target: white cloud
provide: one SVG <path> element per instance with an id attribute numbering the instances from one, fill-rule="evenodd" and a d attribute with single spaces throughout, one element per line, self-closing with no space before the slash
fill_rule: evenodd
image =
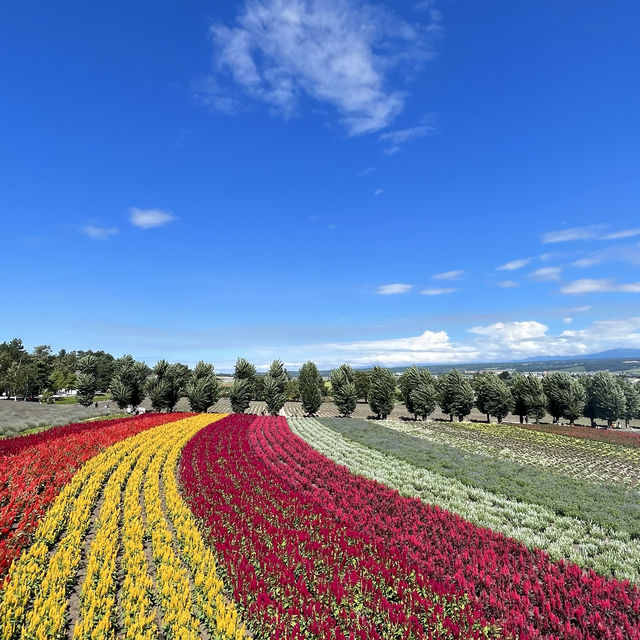
<path id="1" fill-rule="evenodd" d="M 497 285 L 504 288 L 513 288 L 521 286 L 516 282 L 512 280 L 508 280 L 497 283 L 499 284 Z"/>
<path id="2" fill-rule="evenodd" d="M 375 167 L 369 167 L 364 170 L 358 173 L 357 176 L 358 177 L 362 177 L 377 170 L 377 168 Z"/>
<path id="3" fill-rule="evenodd" d="M 578 227 L 544 233 L 542 236 L 542 243 L 556 243 L 597 238 L 601 235 L 605 225 L 587 225 L 589 226 Z"/>
<path id="4" fill-rule="evenodd" d="M 390 366 L 417 363 L 461 363 L 472 362 L 509 361 L 542 355 L 571 356 L 595 352 L 616 347 L 640 347 L 640 316 L 621 320 L 598 321 L 582 329 L 566 329 L 557 334 L 550 334 L 547 325 L 535 320 L 502 322 L 470 327 L 467 338 L 455 342 L 444 330 L 428 330 L 417 336 L 386 339 L 306 345 L 289 360 L 302 362 L 309 358 L 323 366 L 332 367 L 344 361 L 354 365 L 380 364 Z"/>
<path id="5" fill-rule="evenodd" d="M 561 267 L 544 267 L 536 270 L 530 273 L 529 276 L 534 279 L 540 281 L 556 281 L 560 279 L 560 275 L 562 271 Z"/>
<path id="6" fill-rule="evenodd" d="M 394 283 L 396 284 L 391 284 L 383 285 L 378 288 L 376 292 L 381 295 L 389 295 L 400 294 L 405 293 L 412 289 L 412 285 L 408 284 Z"/>
<path id="7" fill-rule="evenodd" d="M 384 190 L 380 188 L 379 188 L 374 191 L 373 195 L 376 197 L 384 193 Z"/>
<path id="8" fill-rule="evenodd" d="M 631 264 L 640 264 L 640 252 L 636 245 L 631 245 L 623 246 L 617 245 L 602 249 L 588 254 L 572 263 L 572 267 L 587 268 L 598 265 L 605 262 L 625 262 Z"/>
<path id="9" fill-rule="evenodd" d="M 386 365 L 437 362 L 461 362 L 472 359 L 478 354 L 472 346 L 457 346 L 451 343 L 448 334 L 444 331 L 427 331 L 416 337 L 328 344 L 322 346 L 323 350 L 336 353 L 337 361 L 346 357 L 351 364 L 364 364 L 377 363 Z M 344 354 L 354 354 L 349 357 Z"/>
<path id="10" fill-rule="evenodd" d="M 564 319 L 563 317 L 563 322 L 567 324 L 569 324 L 573 322 L 573 318 L 571 317 L 565 317 Z"/>
<path id="11" fill-rule="evenodd" d="M 176 219 L 171 213 L 157 209 L 150 209 L 144 210 L 134 207 L 130 209 L 130 221 L 133 225 L 143 229 L 148 229 L 162 226 Z"/>
<path id="12" fill-rule="evenodd" d="M 392 156 L 398 153 L 401 149 L 401 147 L 396 145 L 388 148 L 384 149 L 384 154 L 388 156 Z"/>
<path id="13" fill-rule="evenodd" d="M 389 87 L 390 71 L 402 63 L 429 58 L 429 41 L 433 34 L 426 25 L 405 22 L 384 7 L 365 3 L 358 0 L 255 0 L 243 4 L 233 27 L 215 23 L 211 29 L 218 79 L 226 72 L 230 75 L 233 86 L 253 99 L 267 103 L 278 114 L 288 118 L 295 113 L 303 95 L 334 107 L 340 115 L 343 123 L 352 135 L 379 130 L 389 125 L 404 106 L 405 94 Z M 216 88 L 210 93 L 214 101 L 221 101 L 221 107 L 229 107 L 228 100 L 237 100 L 237 93 Z"/>
<path id="14" fill-rule="evenodd" d="M 433 276 L 433 279 L 442 280 L 452 280 L 459 279 L 464 273 L 463 268 L 458 270 L 454 270 L 437 274 Z"/>
<path id="15" fill-rule="evenodd" d="M 593 308 L 592 305 L 582 305 L 584 306 L 580 306 L 569 309 L 569 311 L 574 312 L 585 312 L 590 310 Z"/>
<path id="16" fill-rule="evenodd" d="M 623 230 L 605 235 L 602 239 L 609 240 L 622 239 L 636 236 L 640 235 L 640 229 L 626 229 L 628 230 Z"/>
<path id="17" fill-rule="evenodd" d="M 437 295 L 452 293 L 458 290 L 457 288 L 428 288 L 421 290 L 421 294 L 430 296 Z"/>
<path id="18" fill-rule="evenodd" d="M 399 145 L 425 136 L 436 131 L 436 127 L 429 124 L 425 124 L 409 128 L 384 133 L 379 136 L 379 140 L 391 143 L 393 145 Z"/>
<path id="19" fill-rule="evenodd" d="M 640 293 L 640 282 L 632 283 L 618 283 L 614 280 L 610 279 L 578 279 L 562 287 L 561 292 L 567 294 L 578 294 L 604 292 L 625 292 Z"/>
<path id="20" fill-rule="evenodd" d="M 119 229 L 112 227 L 100 227 L 93 225 L 87 225 L 82 228 L 82 232 L 87 236 L 93 239 L 105 240 L 114 235 L 119 234 Z"/>
<path id="21" fill-rule="evenodd" d="M 497 270 L 517 270 L 525 266 L 531 262 L 531 258 L 526 259 L 519 259 L 508 262 L 498 267 L 497 266 Z"/>

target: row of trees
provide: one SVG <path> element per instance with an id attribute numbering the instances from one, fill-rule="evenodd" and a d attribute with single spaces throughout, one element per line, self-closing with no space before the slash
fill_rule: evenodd
<path id="1" fill-rule="evenodd" d="M 301 401 L 304 411 L 311 416 L 318 412 L 324 397 L 331 396 L 342 415 L 349 416 L 354 412 L 359 398 L 367 402 L 375 415 L 383 418 L 389 415 L 396 401 L 400 400 L 415 418 L 426 418 L 439 406 L 444 413 L 462 420 L 475 406 L 490 419 L 494 416 L 500 423 L 511 411 L 520 417 L 520 421 L 540 421 L 548 412 L 556 423 L 561 417 L 572 423 L 581 416 L 610 423 L 620 420 L 629 421 L 640 416 L 640 385 L 605 371 L 589 376 L 573 376 L 563 372 L 553 372 L 542 378 L 531 375 L 480 373 L 468 379 L 455 369 L 435 379 L 426 368 L 410 367 L 398 378 L 388 369 L 377 367 L 367 371 L 353 369 L 345 363 L 331 372 L 328 384 L 324 382 L 315 364 L 309 361 L 301 367 L 297 380 L 290 375 L 279 360 L 273 361 L 266 375 L 258 375 L 255 365 L 240 357 L 235 366 L 233 383 L 228 392 L 233 411 L 242 413 L 248 409 L 251 400 L 265 400 L 269 412 L 277 415 L 286 401 Z M 27 397 L 54 392 L 62 388 L 76 388 L 78 403 L 89 405 L 99 391 L 110 390 L 113 399 L 119 407 L 138 406 L 148 395 L 154 410 L 174 410 L 179 398 L 186 396 L 194 411 L 206 411 L 224 392 L 215 374 L 213 365 L 199 362 L 192 371 L 185 365 L 161 360 L 152 368 L 128 355 L 118 359 L 103 351 L 60 351 L 54 355 L 48 345 L 37 346 L 29 354 L 19 339 L 0 343 L 0 391 L 9 395 Z"/>
<path id="2" fill-rule="evenodd" d="M 25 398 L 34 397 L 48 392 L 53 393 L 61 389 L 78 388 L 78 372 L 81 371 L 80 362 L 85 356 L 90 355 L 94 358 L 91 369 L 96 380 L 97 389 L 105 390 L 109 387 L 115 368 L 115 358 L 110 354 L 103 351 L 67 351 L 63 349 L 54 354 L 49 345 L 41 345 L 28 352 L 19 338 L 0 343 L 0 392 L 7 395 Z"/>

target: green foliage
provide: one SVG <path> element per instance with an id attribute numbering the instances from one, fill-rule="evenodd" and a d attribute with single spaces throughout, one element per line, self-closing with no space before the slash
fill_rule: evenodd
<path id="1" fill-rule="evenodd" d="M 214 405 L 220 399 L 220 384 L 214 373 L 214 365 L 199 361 L 191 373 L 190 378 L 185 387 L 185 391 L 190 403 L 191 410 L 198 412 L 206 412 L 210 406 Z"/>
<path id="2" fill-rule="evenodd" d="M 640 385 L 634 385 L 631 381 L 626 378 L 619 378 L 618 380 L 625 397 L 625 408 L 622 416 L 625 420 L 625 424 L 628 428 L 630 420 L 640 417 Z"/>
<path id="3" fill-rule="evenodd" d="M 490 422 L 490 416 L 494 415 L 500 423 L 513 407 L 513 397 L 510 389 L 505 379 L 488 372 L 483 372 L 474 377 L 473 384 L 476 396 L 476 405 L 481 412 L 487 414 L 487 421 Z"/>
<path id="4" fill-rule="evenodd" d="M 264 395 L 269 413 L 273 415 L 277 415 L 284 405 L 286 401 L 286 395 L 288 376 L 283 364 L 280 360 L 274 360 L 272 363 L 268 372 L 264 377 Z"/>
<path id="5" fill-rule="evenodd" d="M 131 355 L 126 355 L 116 361 L 114 372 L 114 376 L 111 383 L 111 391 L 112 397 L 121 410 L 130 405 L 134 408 L 140 405 L 145 396 L 145 383 L 150 371 L 148 366 L 143 363 L 135 361 Z"/>
<path id="6" fill-rule="evenodd" d="M 325 386 L 316 366 L 313 362 L 309 361 L 301 367 L 298 378 L 302 405 L 303 410 L 306 414 L 311 416 L 316 414 L 322 403 L 322 394 L 320 389 L 320 385 Z"/>
<path id="7" fill-rule="evenodd" d="M 234 381 L 229 396 L 232 409 L 234 413 L 244 413 L 250 405 L 252 395 L 253 387 L 252 381 L 247 378 L 240 378 L 235 380 Z"/>
<path id="8" fill-rule="evenodd" d="M 464 417 L 470 413 L 474 403 L 474 393 L 471 383 L 463 377 L 461 373 L 455 369 L 451 370 L 437 379 L 437 385 L 439 404 L 443 412 L 450 414 L 451 422 L 456 415 L 461 422 Z"/>
<path id="9" fill-rule="evenodd" d="M 286 400 L 285 388 L 286 382 L 283 384 L 280 379 L 269 372 L 264 377 L 264 390 L 267 409 L 271 415 L 278 415 L 278 414 L 284 405 Z"/>
<path id="10" fill-rule="evenodd" d="M 532 418 L 535 422 L 539 422 L 546 414 L 547 406 L 547 400 L 541 379 L 530 374 L 524 376 L 519 373 L 515 373 L 510 380 L 510 385 L 514 403 L 514 411 L 519 417 L 522 424 L 525 418 Z"/>
<path id="11" fill-rule="evenodd" d="M 253 388 L 256 378 L 256 370 L 255 366 L 243 358 L 238 358 L 235 365 L 234 374 L 234 380 L 247 380 L 250 384 L 250 393 L 252 397 L 254 392 Z"/>
<path id="12" fill-rule="evenodd" d="M 579 417 L 583 414 L 587 397 L 586 391 L 582 383 L 577 379 L 564 372 L 552 372 L 545 377 L 543 381 L 544 392 L 547 397 L 547 408 L 556 423 L 560 417 L 564 417 L 569 420 L 571 425 Z"/>
<path id="13" fill-rule="evenodd" d="M 286 402 L 295 402 L 300 401 L 300 387 L 299 380 L 295 378 L 286 381 Z"/>
<path id="14" fill-rule="evenodd" d="M 97 388 L 96 374 L 97 366 L 97 361 L 93 356 L 89 355 L 83 357 L 78 361 L 78 365 L 80 372 L 77 377 L 77 393 L 76 397 L 77 403 L 83 406 L 88 406 L 92 404 Z"/>
<path id="15" fill-rule="evenodd" d="M 388 369 L 377 366 L 375 366 L 371 372 L 368 398 L 369 406 L 379 419 L 385 419 L 391 412 L 395 404 L 395 398 L 396 380 L 394 374 Z"/>
<path id="16" fill-rule="evenodd" d="M 346 417 L 350 416 L 355 410 L 357 403 L 357 393 L 355 385 L 353 381 L 353 370 L 346 364 L 331 372 L 330 378 L 333 400 L 341 414 Z"/>
<path id="17" fill-rule="evenodd" d="M 355 385 L 356 389 L 357 397 L 363 399 L 366 403 L 368 400 L 368 396 L 370 384 L 370 379 L 371 375 L 369 371 L 361 370 L 356 370 L 353 374 L 353 381 Z"/>
<path id="18" fill-rule="evenodd" d="M 618 378 L 614 377 L 611 373 L 602 371 L 583 379 L 583 385 L 586 391 L 586 400 L 585 415 L 590 418 L 593 425 L 596 419 L 601 419 L 610 424 L 621 418 L 625 418 L 626 402 L 626 393 Z"/>
<path id="19" fill-rule="evenodd" d="M 425 418 L 435 409 L 436 399 L 436 394 L 434 380 L 430 373 L 427 369 L 419 369 L 414 365 L 403 372 L 398 381 L 400 396 L 401 401 L 405 404 L 408 412 L 414 414 L 415 420 L 419 416 Z"/>

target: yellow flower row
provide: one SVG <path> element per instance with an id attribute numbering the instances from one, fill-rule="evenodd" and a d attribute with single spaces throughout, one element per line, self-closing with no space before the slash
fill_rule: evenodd
<path id="1" fill-rule="evenodd" d="M 177 462 L 186 440 L 180 445 L 176 442 L 164 465 L 163 478 L 166 506 L 185 560 L 193 575 L 198 606 L 213 636 L 228 639 L 240 640 L 246 636 L 245 626 L 240 623 L 235 605 L 222 596 L 223 582 L 217 577 L 215 560 L 212 553 L 206 546 L 191 512 L 179 494 L 175 473 Z"/>
<path id="2" fill-rule="evenodd" d="M 101 492 L 105 480 L 122 459 L 127 459 L 139 444 L 133 437 L 115 445 L 89 461 L 78 471 L 56 499 L 36 531 L 33 544 L 11 566 L 1 595 L 0 606 L 0 627 L 2 638 L 8 640 L 20 637 L 45 638 L 46 634 L 32 632 L 36 629 L 42 629 L 46 623 L 37 618 L 35 612 L 36 605 L 41 608 L 46 596 L 50 597 L 58 583 L 57 574 L 66 570 L 74 571 L 80 556 L 82 541 L 89 525 L 91 512 Z M 57 627 L 64 616 L 64 607 L 53 607 L 51 614 Z M 64 529 L 65 534 L 62 538 L 54 555 L 49 557 L 50 550 Z M 37 590 L 38 596 L 26 621 L 29 605 Z M 47 606 L 54 605 L 49 598 Z"/>
<path id="3" fill-rule="evenodd" d="M 74 629 L 76 640 L 112 640 L 115 636 L 118 590 L 125 639 L 154 640 L 158 637 L 157 614 L 153 604 L 154 598 L 162 613 L 160 617 L 165 637 L 189 640 L 200 637 L 200 618 L 207 625 L 213 638 L 240 640 L 246 636 L 244 625 L 240 623 L 235 605 L 224 598 L 213 555 L 206 546 L 194 519 L 179 493 L 175 473 L 177 461 L 184 445 L 199 429 L 224 416 L 200 415 L 147 430 L 111 447 L 85 464 L 58 497 L 36 532 L 34 544 L 11 567 L 5 590 L 0 595 L 0 630 L 3 640 L 48 640 L 65 636 L 68 589 L 76 575 L 95 503 L 102 492 L 104 499 L 96 524 L 96 534 L 89 551 L 86 578 L 82 586 L 80 615 Z M 151 575 L 144 548 L 145 537 L 150 539 L 155 571 L 155 581 Z M 116 582 L 116 562 L 120 553 L 124 577 L 120 586 Z M 50 550 L 59 537 L 60 542 L 50 558 Z"/>

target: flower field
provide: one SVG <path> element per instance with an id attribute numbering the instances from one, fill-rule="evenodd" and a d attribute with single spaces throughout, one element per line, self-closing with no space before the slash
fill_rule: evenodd
<path id="1" fill-rule="evenodd" d="M 0 589 L 0 636 L 3 640 L 60 639 L 287 639 L 318 638 L 336 640 L 497 638 L 595 640 L 640 639 L 640 542 L 636 534 L 637 484 L 627 479 L 638 469 L 637 449 L 614 442 L 590 440 L 500 425 L 463 425 L 215 414 L 153 414 L 148 416 L 74 425 L 0 442 L 2 557 L 5 574 Z M 580 513 L 572 512 L 573 501 L 583 504 Z M 576 471 L 582 464 L 587 480 Z"/>

